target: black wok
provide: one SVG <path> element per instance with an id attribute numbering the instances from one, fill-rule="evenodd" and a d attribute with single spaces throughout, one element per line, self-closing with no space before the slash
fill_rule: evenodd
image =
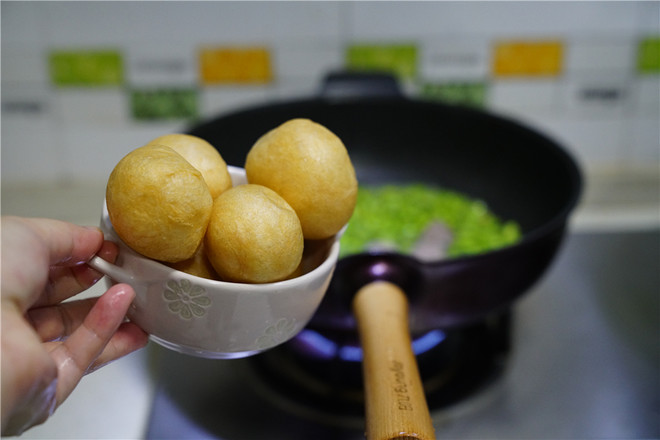
<path id="1" fill-rule="evenodd" d="M 427 263 L 400 254 L 362 254 L 346 257 L 339 261 L 325 299 L 307 328 L 323 331 L 354 331 L 355 322 L 350 310 L 350 300 L 359 288 L 375 280 L 386 280 L 399 284 L 409 297 L 412 333 L 469 324 L 492 313 L 506 310 L 542 276 L 556 254 L 564 235 L 569 215 L 577 204 L 581 188 L 581 175 L 575 162 L 565 150 L 548 137 L 515 121 L 474 109 L 410 99 L 402 96 L 392 78 L 379 75 L 339 75 L 328 75 L 318 97 L 265 105 L 220 116 L 195 126 L 188 132 L 207 140 L 219 150 L 228 164 L 243 166 L 247 152 L 260 135 L 292 118 L 305 117 L 325 125 L 342 139 L 348 150 L 361 183 L 386 183 L 425 182 L 442 186 L 485 201 L 491 211 L 501 218 L 518 222 L 523 232 L 523 239 L 513 246 L 479 255 Z"/>

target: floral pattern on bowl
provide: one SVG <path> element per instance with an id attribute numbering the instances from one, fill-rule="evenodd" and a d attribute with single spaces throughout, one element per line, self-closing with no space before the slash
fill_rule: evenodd
<path id="1" fill-rule="evenodd" d="M 211 304 L 211 300 L 206 294 L 206 290 L 202 287 L 194 284 L 190 281 L 182 278 L 179 282 L 171 280 L 166 283 L 166 287 L 163 292 L 163 298 L 168 304 L 168 309 L 173 313 L 178 315 L 182 318 L 188 320 L 194 317 L 201 317 L 206 314 L 206 310 Z"/>
<path id="2" fill-rule="evenodd" d="M 288 340 L 296 333 L 297 323 L 295 319 L 287 318 L 280 318 L 276 323 L 266 328 L 263 335 L 258 338 L 255 343 L 257 349 L 263 349 L 267 347 L 272 347 Z"/>

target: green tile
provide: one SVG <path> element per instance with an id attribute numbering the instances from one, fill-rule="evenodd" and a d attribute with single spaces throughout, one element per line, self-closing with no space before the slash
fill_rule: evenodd
<path id="1" fill-rule="evenodd" d="M 638 45 L 637 62 L 637 67 L 638 73 L 646 74 L 651 73 L 655 74 L 660 73 L 660 36 L 652 36 L 641 39 Z"/>
<path id="2" fill-rule="evenodd" d="M 115 50 L 96 50 L 70 51 L 59 50 L 50 52 L 49 59 L 49 66 L 52 83 L 59 87 L 82 87 L 115 86 L 123 83 L 123 61 L 120 52 Z"/>
<path id="3" fill-rule="evenodd" d="M 133 90 L 130 92 L 131 114 L 135 120 L 147 121 L 181 119 L 192 119 L 197 118 L 199 114 L 198 107 L 198 93 L 196 89 L 158 88 L 154 89 Z"/>
<path id="4" fill-rule="evenodd" d="M 481 108 L 486 106 L 488 88 L 486 82 L 440 82 L 434 83 L 428 82 L 422 84 L 420 90 L 421 97 L 432 100 L 466 105 Z"/>
<path id="5" fill-rule="evenodd" d="M 402 78 L 414 78 L 417 72 L 417 67 L 418 53 L 417 46 L 413 44 L 389 44 L 385 45 L 377 44 L 356 44 L 348 47 L 346 54 L 346 60 L 347 68 L 354 70 L 375 70 L 391 72 Z"/>

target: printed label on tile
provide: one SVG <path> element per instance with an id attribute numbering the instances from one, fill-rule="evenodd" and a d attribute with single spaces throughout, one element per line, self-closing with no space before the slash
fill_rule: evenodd
<path id="1" fill-rule="evenodd" d="M 637 57 L 637 69 L 640 74 L 660 74 L 660 36 L 654 36 L 652 37 L 647 37 L 639 41 Z"/>
<path id="2" fill-rule="evenodd" d="M 589 102 L 600 102 L 608 104 L 620 102 L 624 95 L 623 89 L 615 86 L 586 86 L 579 91 L 579 98 L 584 101 Z"/>
<path id="3" fill-rule="evenodd" d="M 196 89 L 155 88 L 153 89 L 135 89 L 130 92 L 131 110 L 134 119 L 143 121 L 181 119 L 192 119 L 198 117 L 198 94 Z"/>
<path id="4" fill-rule="evenodd" d="M 425 98 L 444 102 L 462 104 L 477 107 L 482 107 L 486 106 L 487 88 L 486 82 L 439 82 L 437 83 L 426 83 L 421 86 L 420 95 Z"/>
<path id="5" fill-rule="evenodd" d="M 206 47 L 200 50 L 199 58 L 201 83 L 209 85 L 231 83 L 266 83 L 272 81 L 273 75 L 270 53 L 268 49 L 261 47 L 243 48 L 221 47 L 212 48 Z"/>
<path id="6" fill-rule="evenodd" d="M 197 84 L 197 66 L 194 52 L 188 47 L 182 47 L 169 45 L 165 47 L 153 47 L 149 46 L 133 48 L 129 51 L 126 57 L 126 81 L 132 86 L 149 86 L 190 87 Z"/>
<path id="7" fill-rule="evenodd" d="M 578 78 L 569 78 L 563 83 L 567 99 L 565 102 L 567 114 L 571 116 L 583 116 L 588 117 L 597 116 L 622 117 L 625 109 L 629 107 L 630 94 L 628 76 L 624 74 L 615 74 L 609 75 L 601 73 L 589 78 L 582 77 Z"/>
<path id="8" fill-rule="evenodd" d="M 49 58 L 49 65 L 52 84 L 61 87 L 113 86 L 120 85 L 123 81 L 123 63 L 121 53 L 115 50 L 97 50 L 75 51 L 57 50 L 50 53 Z"/>
<path id="9" fill-rule="evenodd" d="M 378 70 L 391 72 L 401 78 L 408 79 L 414 78 L 417 73 L 417 65 L 418 55 L 417 46 L 412 44 L 394 44 L 388 45 L 366 44 L 356 44 L 348 47 L 346 55 L 346 64 L 349 69 L 358 70 Z"/>
<path id="10" fill-rule="evenodd" d="M 14 99 L 4 100 L 3 98 L 1 107 L 3 113 L 8 114 L 37 115 L 43 113 L 45 108 L 45 103 L 41 101 L 25 99 L 22 100 L 18 99 Z"/>
<path id="11" fill-rule="evenodd" d="M 489 73 L 489 46 L 486 40 L 447 40 L 426 42 L 421 47 L 419 76 L 427 80 L 474 80 L 486 78 Z"/>
<path id="12" fill-rule="evenodd" d="M 522 76 L 556 76 L 560 74 L 562 70 L 563 52 L 563 42 L 551 40 L 553 41 L 505 41 L 497 43 L 494 48 L 493 65 L 493 75 L 499 77 Z"/>

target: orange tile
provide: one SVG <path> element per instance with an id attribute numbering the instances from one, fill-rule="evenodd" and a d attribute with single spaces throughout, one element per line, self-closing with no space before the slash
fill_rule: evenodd
<path id="1" fill-rule="evenodd" d="M 551 40 L 545 41 L 506 41 L 497 43 L 494 48 L 493 65 L 493 75 L 501 77 L 518 76 L 556 76 L 560 74 L 562 70 L 563 54 L 563 43 L 559 41 Z"/>
<path id="2" fill-rule="evenodd" d="M 199 58 L 200 68 L 200 81 L 204 84 L 245 83 L 263 83 L 270 82 L 273 77 L 270 58 L 270 53 L 268 49 L 259 47 L 242 48 L 226 47 L 211 48 L 207 47 L 201 49 Z"/>

